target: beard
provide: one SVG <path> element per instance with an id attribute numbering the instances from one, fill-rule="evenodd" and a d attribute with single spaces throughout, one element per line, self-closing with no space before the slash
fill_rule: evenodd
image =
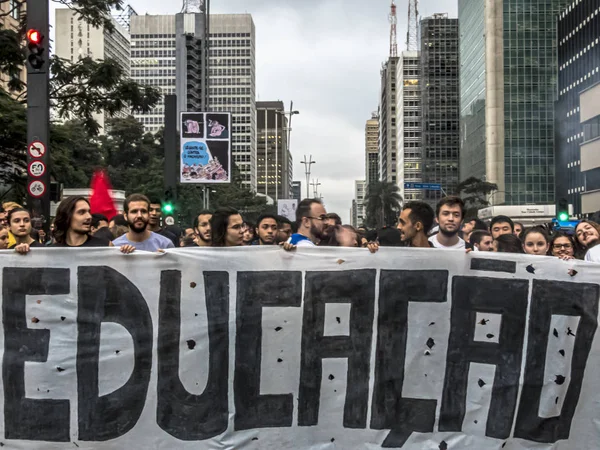
<path id="1" fill-rule="evenodd" d="M 137 233 L 141 233 L 145 231 L 148 226 L 148 221 L 146 221 L 142 220 L 143 224 L 144 225 L 136 226 L 136 222 L 132 222 L 128 221 L 129 226 L 131 230 Z"/>
<path id="2" fill-rule="evenodd" d="M 205 243 L 211 243 L 211 237 L 210 234 L 208 238 L 206 238 L 202 235 L 204 234 L 199 233 L 195 234 L 197 235 L 198 239 Z"/>
<path id="3" fill-rule="evenodd" d="M 311 224 L 310 231 L 312 236 L 319 240 L 322 240 L 327 239 L 328 235 L 327 234 L 324 230 L 321 230 L 318 228 L 313 224 Z"/>
<path id="4" fill-rule="evenodd" d="M 440 226 L 439 228 L 439 232 L 445 236 L 448 237 L 452 237 L 458 234 L 459 230 L 459 228 L 458 228 L 454 231 L 452 231 L 445 229 Z"/>

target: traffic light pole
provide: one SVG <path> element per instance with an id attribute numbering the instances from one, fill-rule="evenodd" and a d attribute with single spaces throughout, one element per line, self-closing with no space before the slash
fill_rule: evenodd
<path id="1" fill-rule="evenodd" d="M 162 205 L 176 205 L 177 197 L 177 155 L 179 151 L 177 147 L 177 123 L 178 119 L 177 110 L 177 96 L 169 94 L 164 96 L 165 110 L 164 149 L 164 185 L 165 193 Z M 175 223 L 174 216 L 175 212 L 172 207 L 170 211 L 165 211 L 163 206 L 163 211 L 167 214 L 164 218 L 166 224 L 171 225 Z"/>
<path id="2" fill-rule="evenodd" d="M 32 224 L 35 228 L 48 230 L 50 214 L 50 162 L 49 139 L 49 60 L 47 51 L 49 36 L 49 0 L 27 0 L 27 36 L 30 55 L 26 63 L 27 71 L 27 153 L 28 173 L 27 180 L 28 206 L 32 215 Z"/>

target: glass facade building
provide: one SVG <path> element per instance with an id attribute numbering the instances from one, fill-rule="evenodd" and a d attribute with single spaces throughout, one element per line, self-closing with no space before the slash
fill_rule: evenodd
<path id="1" fill-rule="evenodd" d="M 459 131 L 459 23 L 457 19 L 449 19 L 446 14 L 437 14 L 421 21 L 421 129 L 422 165 L 421 176 L 424 183 L 440 183 L 444 191 L 425 190 L 423 199 L 428 202 L 434 204 L 444 196 L 443 192 L 454 192 L 459 180 L 459 150 L 460 146 Z"/>
<path id="2" fill-rule="evenodd" d="M 565 198 L 573 207 L 573 211 L 576 216 L 582 216 L 600 209 L 597 202 L 586 201 L 586 197 L 595 197 L 589 193 L 600 190 L 600 170 L 592 155 L 598 152 L 597 145 L 600 134 L 600 122 L 597 114 L 586 111 L 585 104 L 581 105 L 580 99 L 597 98 L 597 87 L 600 82 L 600 0 L 579 0 L 562 11 L 558 19 L 558 101 L 556 105 L 556 198 Z"/>
<path id="3" fill-rule="evenodd" d="M 533 0 L 526 2 L 519 0 L 504 0 L 504 76 L 505 100 L 505 186 L 507 202 L 514 204 L 554 204 L 555 179 L 554 174 L 554 106 L 557 99 L 557 45 L 556 41 L 557 19 L 559 14 L 569 2 L 565 0 Z"/>
<path id="4" fill-rule="evenodd" d="M 492 131 L 504 135 L 499 145 L 504 164 L 502 196 L 507 204 L 554 204 L 555 179 L 554 162 L 555 135 L 554 130 L 554 106 L 557 99 L 557 46 L 556 37 L 558 16 L 570 2 L 566 0 L 459 0 L 459 19 L 461 23 L 461 85 L 464 89 L 461 100 L 461 180 L 473 175 L 491 180 L 492 164 L 503 164 L 486 160 L 490 154 L 489 129 L 493 106 L 489 99 L 500 92 L 503 99 L 504 120 Z M 487 54 L 486 37 L 491 37 L 499 27 L 502 31 L 502 54 Z M 501 15 L 489 14 L 493 8 L 501 8 Z M 497 72 L 496 76 L 490 77 L 492 65 Z M 485 120 L 482 133 L 481 119 Z"/>
<path id="5" fill-rule="evenodd" d="M 484 6 L 486 0 L 458 0 L 460 31 L 460 42 L 459 46 L 461 66 L 460 77 L 460 169 L 461 179 L 472 176 L 482 179 L 486 177 L 485 150 L 485 100 L 486 94 L 485 35 Z"/>

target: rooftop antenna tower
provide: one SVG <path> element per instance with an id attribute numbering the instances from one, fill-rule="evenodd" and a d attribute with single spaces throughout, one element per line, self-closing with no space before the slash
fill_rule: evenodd
<path id="1" fill-rule="evenodd" d="M 182 8 L 181 12 L 184 13 L 200 13 L 204 12 L 205 4 L 205 0 L 183 0 Z"/>
<path id="2" fill-rule="evenodd" d="M 391 2 L 391 9 L 389 19 L 391 25 L 390 32 L 390 57 L 398 57 L 397 46 L 397 35 L 396 31 L 397 23 L 396 6 L 393 0 Z"/>
<path id="3" fill-rule="evenodd" d="M 406 45 L 408 51 L 418 51 L 418 14 L 419 16 L 418 7 L 418 0 L 409 0 L 408 5 L 408 27 Z"/>

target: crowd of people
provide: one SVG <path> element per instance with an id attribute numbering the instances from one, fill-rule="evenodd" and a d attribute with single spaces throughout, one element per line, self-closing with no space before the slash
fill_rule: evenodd
<path id="1" fill-rule="evenodd" d="M 124 202 L 123 213 L 110 218 L 92 213 L 89 201 L 83 197 L 70 197 L 62 201 L 58 207 L 48 237 L 44 232 L 33 228 L 30 212 L 18 204 L 11 202 L 3 204 L 0 210 L 0 249 L 12 249 L 24 255 L 37 247 L 118 247 L 123 254 L 138 251 L 158 251 L 178 247 L 228 247 L 266 245 L 280 245 L 289 252 L 299 247 L 327 246 L 350 247 L 367 247 L 372 253 L 385 246 L 448 249 L 463 249 L 467 251 L 513 253 L 554 256 L 563 259 L 583 259 L 594 262 L 600 262 L 600 226 L 594 221 L 583 220 L 578 223 L 572 235 L 555 232 L 545 226 L 535 226 L 528 228 L 506 216 L 495 216 L 489 224 L 477 218 L 465 217 L 465 205 L 461 197 L 449 196 L 439 201 L 435 210 L 425 202 L 415 201 L 404 204 L 396 228 L 385 227 L 378 230 L 370 230 L 344 225 L 336 213 L 327 213 L 323 203 L 316 199 L 305 199 L 297 206 L 295 223 L 280 215 L 262 214 L 254 224 L 245 220 L 239 212 L 232 208 L 220 208 L 214 211 L 200 211 L 190 227 L 163 226 L 161 202 L 141 194 L 131 194 Z"/>

